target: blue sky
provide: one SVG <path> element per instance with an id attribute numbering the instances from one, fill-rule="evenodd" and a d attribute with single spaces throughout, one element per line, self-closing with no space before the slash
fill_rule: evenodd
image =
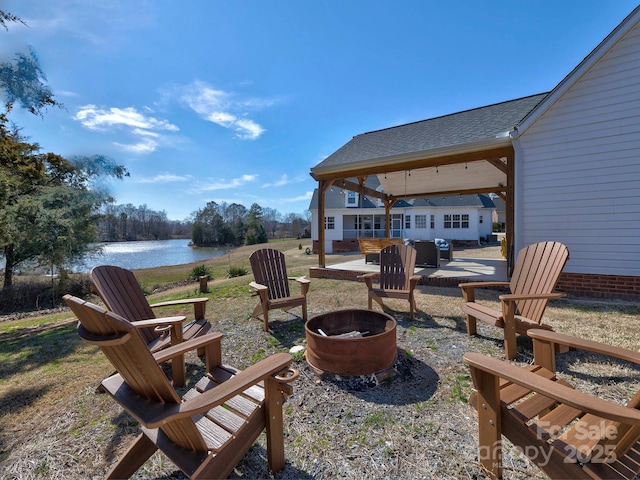
<path id="1" fill-rule="evenodd" d="M 432 0 L 287 0 L 201 1 L 147 0 L 2 0 L 0 7 L 26 20 L 28 27 L 11 23 L 8 32 L 0 31 L 0 58 L 7 59 L 31 46 L 36 50 L 56 99 L 65 104 L 65 109 L 51 109 L 40 119 L 16 108 L 11 117 L 40 148 L 67 156 L 103 154 L 126 166 L 132 176 L 109 187 L 117 203 L 130 203 L 166 211 L 170 219 L 183 220 L 210 201 L 262 205 L 284 214 L 305 212 L 316 184 L 309 174 L 310 169 L 359 133 L 416 121 L 551 90 L 635 8 L 635 0 L 450 1 Z"/>

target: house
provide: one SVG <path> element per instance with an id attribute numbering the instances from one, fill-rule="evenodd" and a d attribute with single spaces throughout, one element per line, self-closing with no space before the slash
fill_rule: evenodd
<path id="1" fill-rule="evenodd" d="M 425 197 L 397 201 L 392 208 L 390 218 L 390 237 L 414 240 L 432 240 L 439 238 L 454 240 L 459 244 L 477 245 L 491 236 L 494 203 L 488 195 L 477 194 L 471 195 Z M 333 253 L 358 250 L 357 238 L 381 238 L 386 236 L 385 227 L 385 208 L 381 200 L 340 188 L 331 188 L 325 195 L 325 238 L 327 242 L 326 253 Z M 315 189 L 309 208 L 312 215 L 312 238 L 314 242 L 314 251 L 317 251 L 318 228 L 318 190 Z M 367 178 L 366 187 L 380 190 L 380 184 L 375 176 Z"/>
<path id="2" fill-rule="evenodd" d="M 313 168 L 310 173 L 318 182 L 318 191 L 324 193 L 333 185 L 382 200 L 389 215 L 394 202 L 407 198 L 494 193 L 505 200 L 505 236 L 510 252 L 509 263 L 513 265 L 513 255 L 524 246 L 538 241 L 553 240 L 565 243 L 571 252 L 557 288 L 571 293 L 616 298 L 640 298 L 640 7 L 638 7 L 550 92 L 413 123 L 358 135 Z M 322 219 L 326 212 L 323 195 L 318 195 L 318 215 L 319 265 L 324 267 L 324 250 L 327 246 Z M 366 178 L 376 176 L 382 186 L 380 191 L 365 189 Z M 406 182 L 407 172 L 411 172 L 411 180 Z"/>
<path id="3" fill-rule="evenodd" d="M 506 205 L 503 199 L 498 197 L 492 199 L 494 203 L 495 207 L 493 214 L 492 223 L 497 224 L 497 229 L 494 228 L 495 231 L 502 232 L 505 230 L 506 218 Z"/>

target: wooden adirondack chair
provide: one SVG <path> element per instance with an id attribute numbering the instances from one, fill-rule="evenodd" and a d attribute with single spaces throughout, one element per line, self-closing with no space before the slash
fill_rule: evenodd
<path id="1" fill-rule="evenodd" d="M 292 362 L 291 355 L 284 353 L 276 354 L 242 371 L 221 364 L 221 333 L 209 333 L 153 354 L 149 350 L 140 332 L 132 323 L 118 315 L 67 294 L 64 299 L 80 321 L 77 331 L 85 342 L 98 346 L 119 372 L 102 381 L 102 386 L 123 408 L 139 422 L 142 432 L 108 474 L 106 478 L 127 478 L 133 475 L 158 448 L 190 478 L 226 478 L 263 430 L 267 430 L 267 453 L 269 468 L 275 472 L 285 467 L 282 406 L 292 389 L 287 383 L 297 378 L 297 372 L 289 367 Z M 198 348 L 205 348 L 207 374 L 180 399 L 158 363 Z"/>
<path id="2" fill-rule="evenodd" d="M 368 309 L 372 311 L 372 299 L 383 307 L 383 298 L 395 298 L 408 300 L 410 307 L 410 319 L 414 319 L 415 304 L 414 291 L 421 276 L 413 274 L 416 260 L 416 250 L 411 246 L 401 244 L 397 245 L 390 245 L 382 249 L 380 253 L 380 273 L 368 273 L 361 276 L 368 288 Z M 373 280 L 379 275 L 379 286 L 374 289 Z"/>
<path id="3" fill-rule="evenodd" d="M 264 323 L 263 327 L 264 331 L 268 331 L 268 311 L 275 309 L 282 309 L 287 310 L 301 305 L 303 321 L 307 322 L 307 301 L 306 296 L 311 282 L 303 276 L 296 278 L 288 278 L 284 254 L 274 249 L 266 248 L 253 252 L 250 256 L 250 263 L 255 281 L 250 283 L 253 295 L 259 296 L 260 303 L 254 309 L 252 316 L 256 318 L 263 314 Z M 301 291 L 300 295 L 292 295 L 289 286 L 289 281 L 295 281 L 300 284 Z"/>
<path id="4" fill-rule="evenodd" d="M 470 402 L 478 411 L 480 463 L 492 478 L 502 478 L 502 435 L 510 441 L 551 478 L 574 479 L 585 478 L 634 479 L 640 472 L 640 391 L 624 406 L 575 390 L 568 383 L 557 378 L 555 370 L 555 353 L 560 345 L 614 357 L 640 365 L 640 353 L 545 330 L 532 329 L 527 334 L 533 338 L 535 364 L 522 367 L 477 353 L 466 353 L 463 359 L 470 369 L 476 391 L 471 395 Z"/>
<path id="5" fill-rule="evenodd" d="M 525 334 L 529 328 L 552 328 L 542 323 L 542 316 L 550 299 L 564 297 L 563 293 L 553 292 L 563 268 L 570 256 L 566 246 L 558 242 L 540 242 L 524 248 L 519 252 L 513 274 L 510 282 L 473 282 L 460 284 L 464 300 L 462 310 L 466 314 L 467 330 L 468 336 L 477 334 L 476 323 L 477 319 L 494 326 L 504 329 L 505 358 L 510 359 L 517 358 L 516 334 Z M 510 293 L 498 296 L 501 302 L 501 311 L 485 306 L 475 301 L 475 289 L 481 287 L 494 287 L 503 286 L 509 287 Z"/>
<path id="6" fill-rule="evenodd" d="M 154 352 L 207 333 L 212 325 L 205 319 L 206 303 L 208 298 L 197 298 L 162 302 L 150 305 L 147 300 L 132 271 L 120 267 L 104 265 L 93 268 L 90 273 L 90 280 L 93 288 L 109 310 L 134 323 L 139 330 L 149 349 Z M 194 320 L 184 325 L 185 316 L 156 318 L 153 308 L 188 305 L 194 305 Z M 184 358 L 179 356 L 172 360 L 173 377 L 174 385 L 183 386 L 185 381 Z"/>

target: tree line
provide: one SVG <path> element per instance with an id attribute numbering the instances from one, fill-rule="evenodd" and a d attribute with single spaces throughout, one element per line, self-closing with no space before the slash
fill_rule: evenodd
<path id="1" fill-rule="evenodd" d="M 151 209 L 145 204 L 138 206 L 131 204 L 108 204 L 104 205 L 96 221 L 97 236 L 96 240 L 101 242 L 151 240 L 161 240 L 177 238 L 190 238 L 194 246 L 237 246 L 247 244 L 264 243 L 273 238 L 295 238 L 309 236 L 310 213 L 300 214 L 291 213 L 283 215 L 273 208 L 264 208 L 255 203 L 248 209 L 242 204 L 211 201 L 184 220 L 169 220 L 166 211 L 158 211 Z"/>
<path id="2" fill-rule="evenodd" d="M 192 241 L 195 246 L 246 245 L 265 243 L 271 238 L 299 238 L 310 236 L 309 224 L 310 216 L 309 211 L 303 215 L 290 213 L 283 216 L 273 208 L 264 208 L 255 202 L 249 209 L 240 204 L 223 202 L 219 204 L 212 201 L 192 215 Z"/>

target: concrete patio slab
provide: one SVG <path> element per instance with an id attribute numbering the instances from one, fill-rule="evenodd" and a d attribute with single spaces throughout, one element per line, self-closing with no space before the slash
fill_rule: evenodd
<path id="1" fill-rule="evenodd" d="M 416 267 L 415 274 L 422 275 L 422 280 L 418 283 L 446 286 L 454 286 L 459 283 L 471 281 L 508 281 L 506 260 L 479 258 L 455 258 L 450 261 L 442 261 L 439 268 L 432 268 Z M 325 267 L 310 267 L 309 277 L 313 278 L 326 278 L 356 280 L 358 276 L 366 273 L 379 271 L 379 265 L 374 263 L 365 263 L 364 257 L 353 259 L 347 257 L 345 262 L 336 263 Z"/>

